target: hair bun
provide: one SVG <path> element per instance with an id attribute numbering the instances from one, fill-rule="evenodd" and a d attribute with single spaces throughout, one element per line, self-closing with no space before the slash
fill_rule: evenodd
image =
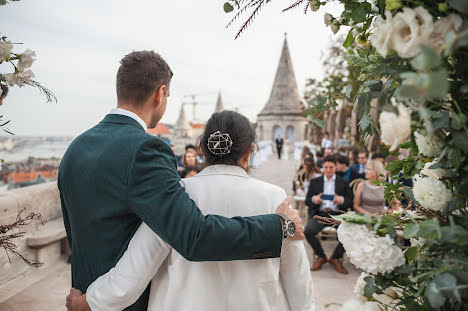
<path id="1" fill-rule="evenodd" d="M 233 144 L 233 142 L 229 134 L 227 133 L 220 133 L 220 131 L 216 131 L 209 136 L 207 146 L 210 152 L 214 154 L 215 155 L 222 156 L 231 152 L 231 148 Z"/>

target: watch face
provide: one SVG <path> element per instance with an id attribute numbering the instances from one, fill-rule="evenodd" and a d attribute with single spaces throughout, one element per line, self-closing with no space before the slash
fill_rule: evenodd
<path id="1" fill-rule="evenodd" d="M 293 236 L 295 234 L 295 230 L 296 228 L 294 222 L 291 221 L 288 225 L 287 228 L 287 232 L 288 236 Z"/>

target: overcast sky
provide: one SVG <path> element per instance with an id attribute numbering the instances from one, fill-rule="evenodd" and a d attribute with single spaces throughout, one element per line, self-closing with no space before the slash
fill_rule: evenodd
<path id="1" fill-rule="evenodd" d="M 155 50 L 166 59 L 174 73 L 167 110 L 162 122 L 175 123 L 182 103 L 186 94 L 202 94 L 196 98 L 200 104 L 196 114 L 199 119 L 206 120 L 214 110 L 218 90 L 221 90 L 226 110 L 237 108 L 253 122 L 268 99 L 279 59 L 285 32 L 287 37 L 299 90 L 302 95 L 305 81 L 309 77 L 321 78 L 320 54 L 327 46 L 333 33 L 323 23 L 324 12 L 337 13 L 339 8 L 329 5 L 321 10 L 304 15 L 301 8 L 285 13 L 280 11 L 291 2 L 276 0 L 265 6 L 254 22 L 238 40 L 233 39 L 241 24 L 249 15 L 243 15 L 230 29 L 224 27 L 233 15 L 224 13 L 222 0 L 183 1 L 139 0 L 61 1 L 55 0 L 41 1 L 23 0 L 0 7 L 0 32 L 12 41 L 24 43 L 16 46 L 14 52 L 21 52 L 27 48 L 37 51 L 37 60 L 31 68 L 40 82 L 54 92 L 59 102 L 46 104 L 38 90 L 28 87 L 13 87 L 0 110 L 0 114 L 13 121 L 9 127 L 16 135 L 77 135 L 100 121 L 110 109 L 116 105 L 115 84 L 115 75 L 122 57 L 133 50 Z M 1 64 L 0 69 L 2 73 L 11 72 L 9 65 Z M 187 117 L 191 120 L 192 108 L 187 107 Z"/>

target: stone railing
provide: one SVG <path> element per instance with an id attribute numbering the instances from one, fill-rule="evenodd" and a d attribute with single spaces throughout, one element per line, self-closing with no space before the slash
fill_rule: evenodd
<path id="1" fill-rule="evenodd" d="M 69 249 L 62 218 L 61 208 L 59 194 L 56 182 L 49 182 L 42 184 L 16 189 L 10 191 L 0 192 L 0 225 L 10 224 L 15 221 L 19 212 L 24 209 L 21 215 L 23 218 L 31 212 L 42 214 L 42 222 L 35 220 L 30 225 L 22 227 L 14 232 L 27 232 L 20 240 L 14 241 L 18 246 L 17 251 L 28 259 L 34 259 L 43 263 L 43 267 L 35 268 L 28 266 L 23 260 L 12 254 L 7 255 L 3 249 L 0 250 L 0 302 L 12 294 L 1 290 L 9 287 L 9 283 L 24 283 L 23 279 L 27 279 L 28 274 L 39 270 L 46 269 L 55 263 L 63 256 L 69 253 Z"/>

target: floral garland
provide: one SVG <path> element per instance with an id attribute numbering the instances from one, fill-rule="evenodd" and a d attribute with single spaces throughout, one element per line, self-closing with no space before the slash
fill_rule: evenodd
<path id="1" fill-rule="evenodd" d="M 468 154 L 468 0 L 323 0 L 297 0 L 285 10 L 304 5 L 305 11 L 316 11 L 329 2 L 339 2 L 344 6 L 340 16 L 324 15 L 324 22 L 335 34 L 342 28 L 349 29 L 343 45 L 347 50 L 348 69 L 357 82 L 344 87 L 338 96 L 327 94 L 309 102 L 307 113 L 313 116 L 314 125 L 323 127 L 323 122 L 314 121 L 316 113 L 335 108 L 337 99 L 344 97 L 354 104 L 360 130 L 363 137 L 377 133 L 390 152 L 405 155 L 387 165 L 386 169 L 393 180 L 414 179 L 413 188 L 400 183 L 384 183 L 386 201 L 399 200 L 404 204 L 404 210 L 373 217 L 369 215 L 345 214 L 333 217 L 342 223 L 337 233 L 352 263 L 368 272 L 358 280 L 357 297 L 345 303 L 340 310 L 466 310 L 468 302 Z M 234 1 L 228 0 L 224 8 L 226 12 L 238 10 L 231 23 L 243 12 L 253 9 L 249 19 L 243 24 L 236 37 L 249 25 L 262 6 L 270 2 L 266 0 Z M 378 109 L 380 116 L 376 121 L 371 116 L 372 109 Z"/>

